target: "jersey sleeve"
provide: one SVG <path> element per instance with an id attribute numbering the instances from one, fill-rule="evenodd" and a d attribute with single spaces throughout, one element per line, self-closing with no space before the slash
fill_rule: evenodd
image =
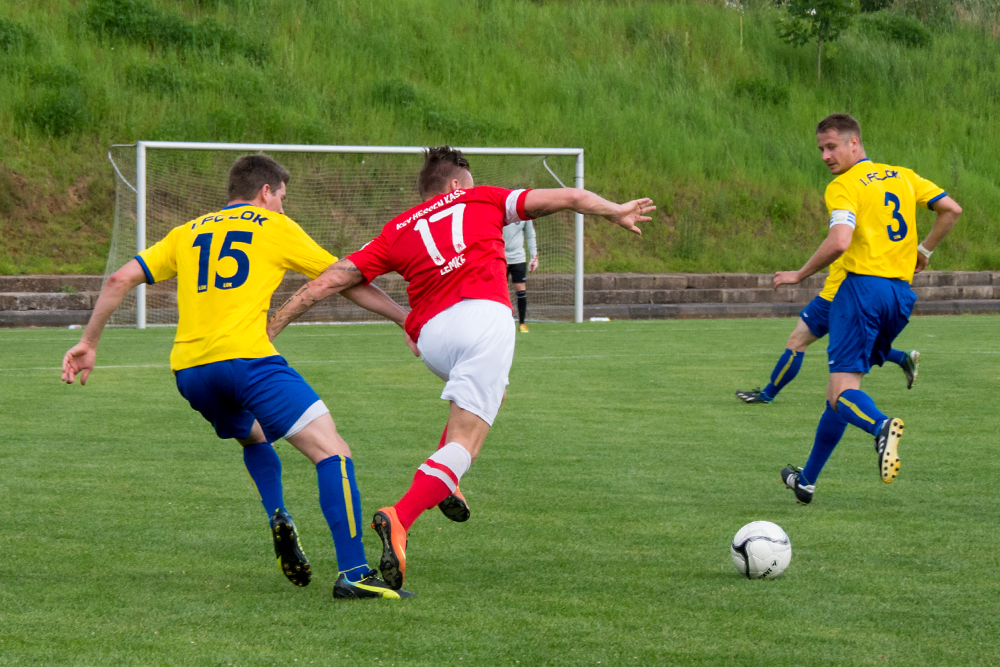
<path id="1" fill-rule="evenodd" d="M 370 282 L 379 276 L 394 270 L 389 261 L 389 244 L 384 235 L 380 234 L 359 250 L 345 257 L 356 265 L 366 280 Z"/>
<path id="2" fill-rule="evenodd" d="M 840 210 L 844 210 L 856 214 L 857 204 L 852 194 L 843 182 L 839 178 L 830 183 L 826 189 L 825 194 L 825 200 L 828 210 L 831 214 L 835 211 Z"/>
<path id="3" fill-rule="evenodd" d="M 536 257 L 538 253 L 537 249 L 536 236 L 533 224 L 531 220 L 525 222 L 525 235 L 530 257 L 532 258 Z"/>
<path id="4" fill-rule="evenodd" d="M 933 211 L 933 203 L 948 195 L 944 190 L 931 181 L 921 177 L 914 172 L 909 173 L 911 183 L 914 189 L 915 201 L 917 205 L 924 206 Z"/>
<path id="5" fill-rule="evenodd" d="M 152 284 L 169 279 L 177 275 L 177 254 L 176 245 L 183 226 L 175 228 L 160 241 L 139 253 L 135 257 L 143 269 L 148 284 Z"/>
<path id="6" fill-rule="evenodd" d="M 844 224 L 848 225 L 853 229 L 856 225 L 857 204 L 849 189 L 841 180 L 837 179 L 829 184 L 825 193 L 825 201 L 830 214 L 829 227 Z"/>
<path id="7" fill-rule="evenodd" d="M 504 226 L 517 222 L 532 220 L 525 210 L 525 200 L 530 189 L 521 189 L 511 190 L 490 186 L 481 186 L 476 190 L 481 190 L 484 194 L 486 199 L 498 207 L 504 213 Z"/>
<path id="8" fill-rule="evenodd" d="M 338 259 L 320 246 L 293 220 L 286 218 L 286 230 L 279 241 L 283 259 L 282 266 L 286 269 L 294 270 L 305 275 L 313 280 Z"/>

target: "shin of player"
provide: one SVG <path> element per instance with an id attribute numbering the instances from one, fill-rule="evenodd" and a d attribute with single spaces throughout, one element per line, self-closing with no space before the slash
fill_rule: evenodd
<path id="1" fill-rule="evenodd" d="M 822 120 L 817 129 L 817 141 L 824 161 L 835 177 L 826 190 L 826 202 L 831 216 L 827 238 L 799 271 L 776 272 L 773 285 L 796 284 L 841 257 L 847 274 L 830 306 L 828 351 L 830 372 L 826 408 L 819 422 L 812 452 L 804 470 L 786 466 L 781 473 L 782 481 L 795 492 L 798 501 L 809 503 L 819 474 L 849 423 L 873 435 L 881 481 L 891 484 L 901 468 L 898 447 L 903 431 L 903 420 L 884 415 L 859 385 L 872 365 L 881 365 L 893 354 L 891 343 L 907 325 L 917 295 L 909 288 L 913 274 L 926 268 L 932 250 L 950 231 L 962 210 L 942 189 L 906 168 L 871 162 L 864 153 L 859 123 L 849 116 L 837 113 Z M 937 212 L 933 230 L 919 246 L 917 242 L 915 210 L 918 204 Z"/>
<path id="2" fill-rule="evenodd" d="M 406 531 L 419 514 L 455 494 L 462 476 L 477 456 L 503 400 L 513 355 L 515 333 L 505 273 L 503 227 L 565 210 L 600 216 L 636 234 L 642 234 L 636 224 L 652 219 L 646 215 L 656 208 L 645 198 L 617 205 L 583 189 L 515 190 L 475 185 L 468 163 L 460 151 L 444 146 L 429 149 L 417 181 L 423 203 L 391 219 L 374 240 L 332 267 L 284 305 L 267 323 L 271 338 L 315 303 L 344 289 L 396 270 L 407 280 L 411 310 L 406 321 L 407 333 L 416 344 L 429 370 L 446 382 L 440 398 L 449 401 L 448 441 L 419 467 L 409 490 L 397 504 L 378 511 L 372 523 L 384 543 L 380 569 L 387 583 L 397 589 L 403 582 L 406 563 Z"/>

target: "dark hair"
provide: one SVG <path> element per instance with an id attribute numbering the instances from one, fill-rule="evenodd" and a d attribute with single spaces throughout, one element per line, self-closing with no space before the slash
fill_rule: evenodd
<path id="1" fill-rule="evenodd" d="M 469 170 L 469 163 L 458 149 L 445 145 L 437 147 L 431 147 L 426 150 L 424 163 L 418 176 L 417 185 L 421 198 L 426 198 L 444 191 L 449 181 L 459 176 L 461 170 Z"/>
<path id="2" fill-rule="evenodd" d="M 290 179 L 290 173 L 279 163 L 268 155 L 261 153 L 239 157 L 234 163 L 229 172 L 228 187 L 228 201 L 241 200 L 254 200 L 265 184 L 270 185 L 272 191 L 279 189 L 282 183 L 287 183 Z"/>
<path id="3" fill-rule="evenodd" d="M 840 135 L 846 134 L 856 136 L 861 142 L 862 136 L 861 128 L 857 120 L 847 114 L 831 114 L 818 123 L 816 134 L 822 134 L 832 130 L 836 131 Z"/>

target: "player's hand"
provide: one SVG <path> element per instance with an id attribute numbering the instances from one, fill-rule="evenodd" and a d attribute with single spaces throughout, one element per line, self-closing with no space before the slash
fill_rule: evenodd
<path id="1" fill-rule="evenodd" d="M 405 339 L 408 346 L 411 350 L 415 356 L 419 358 L 421 355 L 419 350 L 416 344 L 408 334 L 404 333 Z"/>
<path id="2" fill-rule="evenodd" d="M 81 385 L 85 385 L 90 373 L 94 368 L 96 357 L 96 350 L 81 341 L 67 352 L 63 359 L 61 380 L 69 384 L 73 383 L 77 374 L 80 374 L 80 381 Z"/>
<path id="3" fill-rule="evenodd" d="M 801 279 L 798 271 L 779 271 L 774 273 L 773 288 L 776 290 L 779 286 L 787 284 L 797 284 L 801 282 Z"/>
<path id="4" fill-rule="evenodd" d="M 627 230 L 639 235 L 643 234 L 636 224 L 638 223 L 651 221 L 652 218 L 647 215 L 656 209 L 650 198 L 642 198 L 621 204 L 619 212 L 606 217 L 611 221 Z"/>
<path id="5" fill-rule="evenodd" d="M 929 262 L 929 258 L 918 252 L 917 255 L 917 259 L 915 269 L 915 273 L 919 273 L 926 269 Z"/>
<path id="6" fill-rule="evenodd" d="M 533 272 L 537 269 L 538 265 L 538 258 L 536 254 L 530 261 L 528 267 L 529 273 Z"/>

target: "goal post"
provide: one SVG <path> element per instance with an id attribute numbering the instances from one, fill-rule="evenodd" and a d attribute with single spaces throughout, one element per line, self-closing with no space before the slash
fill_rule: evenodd
<path id="1" fill-rule="evenodd" d="M 175 226 L 224 206 L 228 168 L 239 155 L 260 152 L 272 155 L 292 172 L 285 212 L 332 254 L 343 257 L 373 238 L 391 217 L 419 203 L 415 184 L 425 147 L 416 146 L 372 146 L 140 141 L 134 144 L 114 144 L 108 154 L 115 171 L 115 221 L 104 279 L 141 251 L 160 240 Z M 583 321 L 583 293 L 584 215 L 564 213 L 543 218 L 535 224 L 540 264 L 529 280 L 529 319 Z M 584 187 L 584 152 L 582 148 L 459 147 L 470 159 L 477 183 L 509 187 L 564 187 L 570 176 L 575 187 Z M 111 324 L 138 327 L 177 324 L 173 280 L 152 286 L 140 285 L 112 318 Z M 336 296 L 314 308 L 310 318 L 323 321 L 372 321 L 381 319 Z M 397 301 L 406 305 L 405 284 L 394 273 L 375 281 Z M 293 289 L 306 278 L 287 276 L 272 302 L 272 308 L 286 289 Z"/>

